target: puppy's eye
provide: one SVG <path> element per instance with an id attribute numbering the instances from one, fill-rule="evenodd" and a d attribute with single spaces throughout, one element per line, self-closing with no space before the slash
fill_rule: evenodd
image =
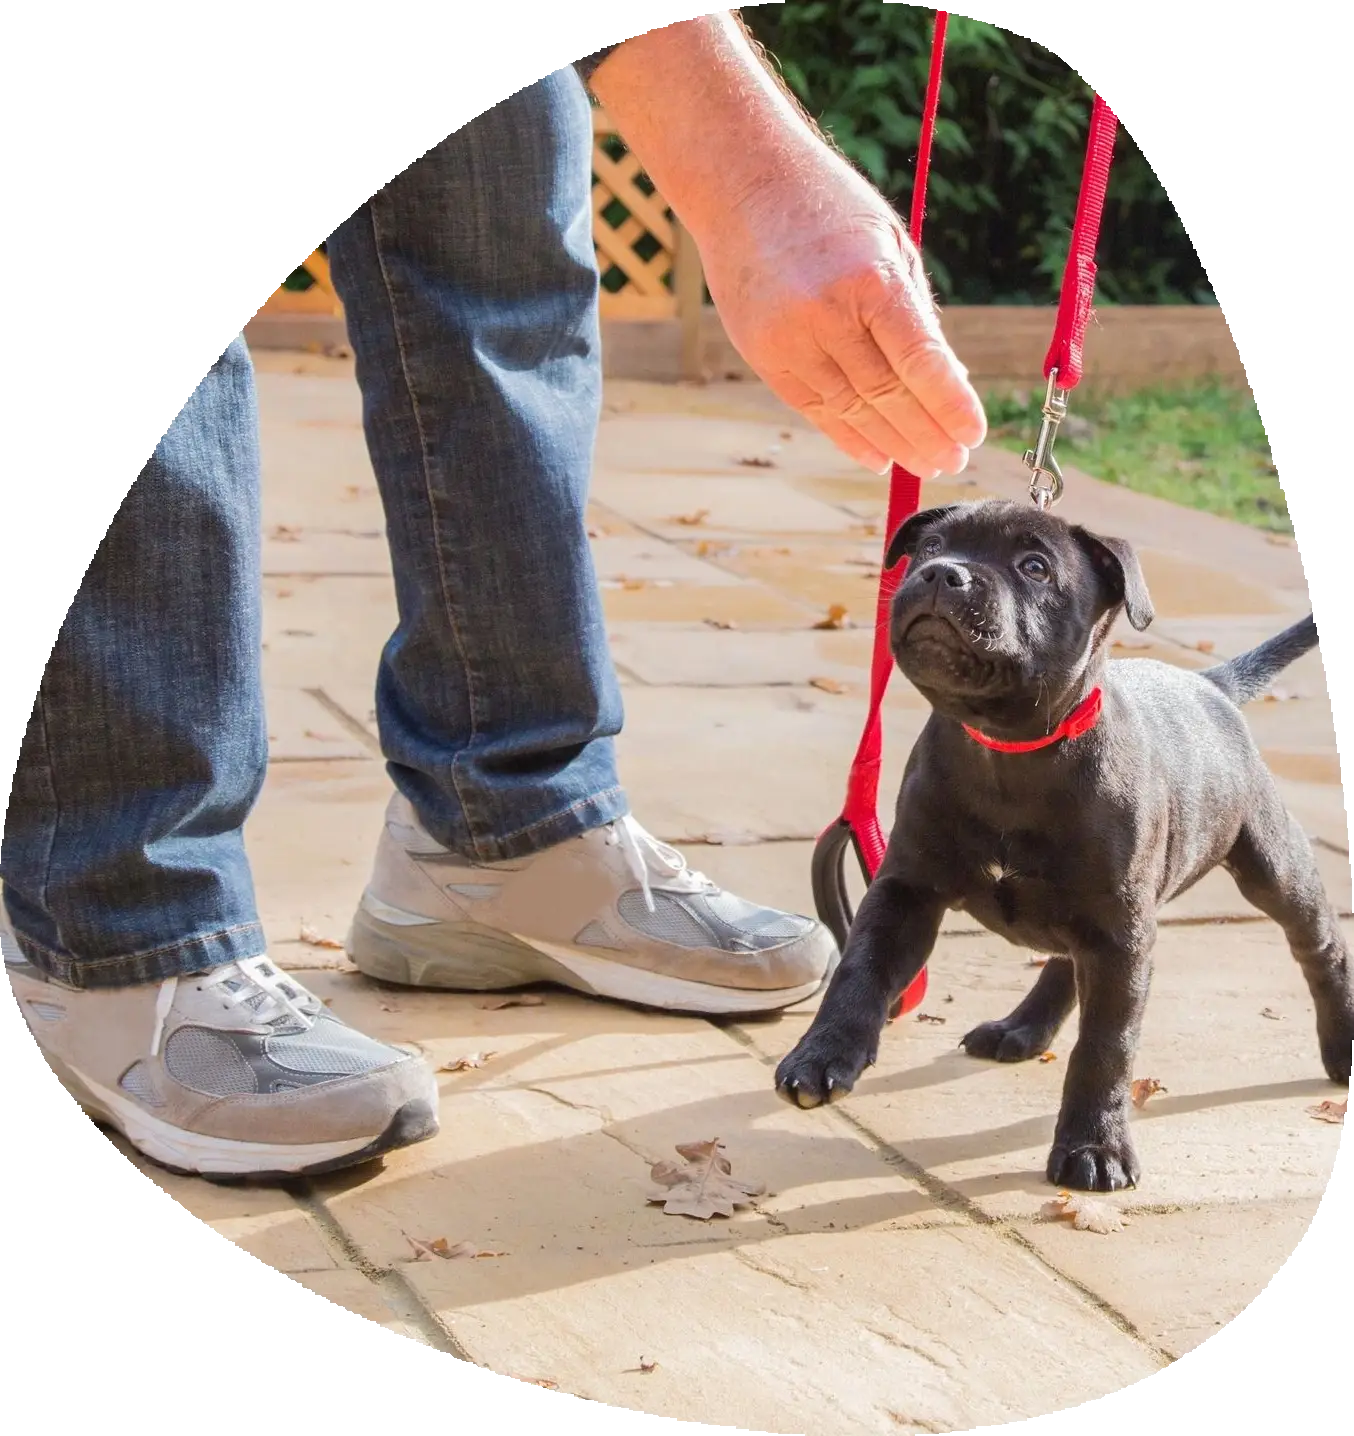
<path id="1" fill-rule="evenodd" d="M 1045 559 L 1038 555 L 1032 554 L 1022 559 L 1019 565 L 1020 571 L 1028 577 L 1039 582 L 1048 582 L 1051 577 L 1051 571 Z"/>
<path id="2" fill-rule="evenodd" d="M 917 552 L 919 557 L 928 558 L 940 552 L 943 545 L 940 536 L 933 535 L 925 539 L 920 545 Z"/>

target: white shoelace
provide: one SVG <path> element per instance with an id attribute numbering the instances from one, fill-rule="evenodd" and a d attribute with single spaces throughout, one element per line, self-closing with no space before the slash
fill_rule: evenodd
<path id="1" fill-rule="evenodd" d="M 654 838 L 629 814 L 609 825 L 607 841 L 621 848 L 631 872 L 640 885 L 648 911 L 655 912 L 650 880 L 651 876 L 661 879 L 665 887 L 691 892 L 707 892 L 716 890 L 716 885 L 703 874 L 690 868 L 678 850 Z"/>
<path id="2" fill-rule="evenodd" d="M 223 965 L 207 973 L 197 985 L 205 992 L 221 988 L 220 997 L 227 1007 L 250 1006 L 252 1021 L 264 1026 L 287 1014 L 309 1029 L 316 1019 L 299 1005 L 303 998 L 297 991 L 297 985 L 284 977 L 266 957 L 260 956 Z M 159 1055 L 166 1022 L 173 1004 L 179 978 L 171 976 L 162 983 L 157 997 L 150 1053 L 152 1057 Z"/>

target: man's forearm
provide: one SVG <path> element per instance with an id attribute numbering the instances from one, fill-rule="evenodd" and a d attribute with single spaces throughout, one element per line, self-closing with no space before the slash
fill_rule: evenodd
<path id="1" fill-rule="evenodd" d="M 665 199 L 694 232 L 721 221 L 731 207 L 765 186 L 769 179 L 785 179 L 811 158 L 822 164 L 824 143 L 814 124 L 757 53 L 740 20 L 726 12 L 672 25 L 628 40 L 583 69 L 593 90 Z"/>

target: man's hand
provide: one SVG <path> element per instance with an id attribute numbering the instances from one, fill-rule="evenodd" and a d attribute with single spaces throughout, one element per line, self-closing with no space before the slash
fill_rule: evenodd
<path id="1" fill-rule="evenodd" d="M 846 453 L 879 473 L 893 460 L 923 478 L 961 471 L 987 431 L 981 402 L 944 337 L 917 255 L 893 211 L 864 180 L 824 148 L 823 164 L 773 181 L 719 226 L 698 239 L 711 292 L 733 345 L 776 394 L 811 420 Z"/>
<path id="2" fill-rule="evenodd" d="M 981 401 L 946 341 L 918 257 L 898 217 L 880 194 L 821 139 L 756 56 L 737 21 L 717 14 L 655 31 L 622 44 L 595 72 L 593 87 L 662 193 L 689 228 L 701 253 L 711 294 L 733 345 L 769 387 L 826 433 L 844 452 L 879 473 L 893 460 L 923 478 L 960 471 L 987 431 Z"/>

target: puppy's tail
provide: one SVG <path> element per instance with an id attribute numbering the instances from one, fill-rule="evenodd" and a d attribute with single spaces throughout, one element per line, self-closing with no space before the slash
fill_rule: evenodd
<path id="1" fill-rule="evenodd" d="M 1253 649 L 1226 662 L 1203 671 L 1200 675 L 1210 681 L 1239 706 L 1248 703 L 1265 692 L 1276 675 L 1318 645 L 1319 637 L 1313 617 L 1309 616 Z"/>

